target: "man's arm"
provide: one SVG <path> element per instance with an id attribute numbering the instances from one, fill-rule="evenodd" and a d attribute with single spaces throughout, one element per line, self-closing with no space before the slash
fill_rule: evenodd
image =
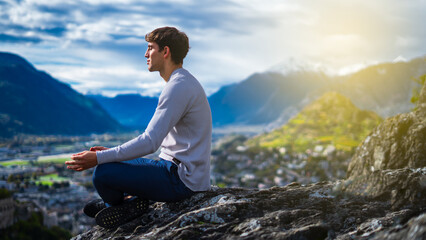
<path id="1" fill-rule="evenodd" d="M 188 88 L 192 87 L 187 84 L 176 82 L 168 82 L 159 99 L 159 102 L 156 110 L 145 132 L 137 137 L 119 146 L 103 151 L 96 151 L 97 159 L 99 164 L 129 160 L 144 156 L 154 152 L 158 149 L 166 136 L 187 111 L 190 105 L 192 95 L 188 89 Z"/>

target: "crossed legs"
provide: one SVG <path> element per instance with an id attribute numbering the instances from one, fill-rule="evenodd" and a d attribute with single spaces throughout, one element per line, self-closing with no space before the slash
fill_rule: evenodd
<path id="1" fill-rule="evenodd" d="M 144 158 L 120 162 L 105 163 L 97 166 L 93 175 L 93 182 L 96 189 L 104 202 L 110 205 L 118 205 L 122 203 L 125 195 L 137 196 L 143 199 L 164 202 L 175 202 L 191 196 L 194 192 L 187 188 L 180 179 L 177 173 L 177 167 L 174 163 L 162 159 L 158 161 Z"/>

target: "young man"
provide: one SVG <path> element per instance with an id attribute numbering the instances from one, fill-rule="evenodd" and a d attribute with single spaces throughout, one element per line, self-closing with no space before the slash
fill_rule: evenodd
<path id="1" fill-rule="evenodd" d="M 182 67 L 183 61 L 189 49 L 188 37 L 183 33 L 172 27 L 165 27 L 156 29 L 144 37 L 148 43 L 148 48 L 145 54 L 149 71 L 159 71 L 160 76 L 167 82 L 159 98 L 159 102 L 155 112 L 148 126 L 143 134 L 123 144 L 110 149 L 98 146 L 71 156 L 72 161 L 65 161 L 69 169 L 80 171 L 96 166 L 93 176 L 94 185 L 103 201 L 93 201 L 86 205 L 84 212 L 88 215 L 94 217 L 99 225 L 106 228 L 114 228 L 144 213 L 147 209 L 148 200 L 168 202 L 180 201 L 191 196 L 197 191 L 206 191 L 210 189 L 210 157 L 212 122 L 210 108 L 204 91 L 198 80 Z M 160 160 L 152 160 L 141 157 L 156 151 L 161 146 Z M 136 196 L 130 199 L 125 199 L 127 195 Z"/>

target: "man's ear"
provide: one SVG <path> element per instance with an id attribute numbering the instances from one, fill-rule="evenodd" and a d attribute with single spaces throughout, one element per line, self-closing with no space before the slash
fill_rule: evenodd
<path id="1" fill-rule="evenodd" d="M 170 52 L 170 48 L 167 46 L 165 46 L 164 49 L 164 53 L 163 53 L 165 58 L 167 58 L 171 53 Z"/>

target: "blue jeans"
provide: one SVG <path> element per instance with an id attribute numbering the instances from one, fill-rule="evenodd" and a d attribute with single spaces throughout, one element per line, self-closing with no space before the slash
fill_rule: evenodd
<path id="1" fill-rule="evenodd" d="M 101 164 L 97 166 L 93 174 L 93 182 L 96 189 L 103 201 L 109 205 L 116 205 L 121 204 L 125 195 L 137 196 L 144 199 L 162 202 L 174 202 L 182 200 L 191 196 L 194 194 L 180 179 L 177 172 L 177 165 L 170 161 L 162 159 L 158 161 L 144 158 L 139 158 L 133 160 Z"/>

